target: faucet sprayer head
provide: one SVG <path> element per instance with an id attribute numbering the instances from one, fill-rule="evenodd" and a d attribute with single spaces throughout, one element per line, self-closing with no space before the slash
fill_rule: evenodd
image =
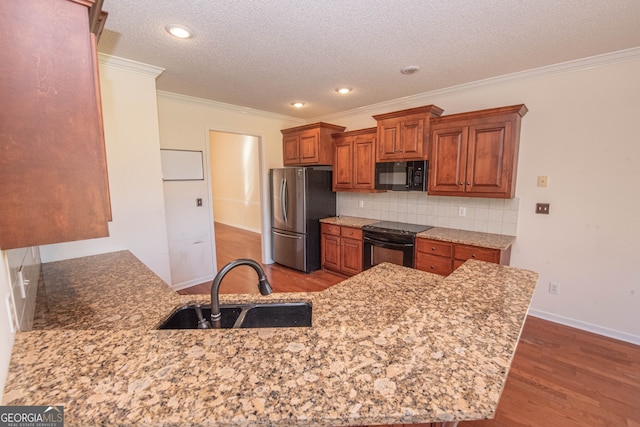
<path id="1" fill-rule="evenodd" d="M 258 284 L 259 290 L 262 295 L 268 295 L 272 293 L 272 289 L 266 277 L 265 277 L 261 279 L 260 278 Z"/>

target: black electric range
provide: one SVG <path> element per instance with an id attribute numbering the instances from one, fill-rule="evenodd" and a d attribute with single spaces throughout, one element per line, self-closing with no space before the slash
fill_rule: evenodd
<path id="1" fill-rule="evenodd" d="M 363 269 L 367 269 L 382 262 L 389 262 L 409 267 L 413 267 L 414 261 L 414 250 L 416 234 L 434 227 L 426 225 L 411 224 L 391 221 L 381 221 L 362 227 L 363 233 Z"/>

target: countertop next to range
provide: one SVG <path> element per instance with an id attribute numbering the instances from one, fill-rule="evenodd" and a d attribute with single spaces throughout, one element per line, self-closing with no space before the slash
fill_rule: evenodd
<path id="1" fill-rule="evenodd" d="M 505 250 L 512 245 L 516 238 L 515 236 L 488 233 L 462 230 L 440 227 L 435 227 L 417 234 L 417 237 L 482 247 L 494 249 Z M 372 224 L 381 220 L 365 218 L 344 216 L 333 217 L 321 219 L 320 222 L 357 228 Z"/>
<path id="2" fill-rule="evenodd" d="M 537 280 L 535 272 L 470 260 L 446 278 L 392 264 L 381 264 L 322 292 L 261 295 L 221 295 L 221 302 L 305 300 L 313 304 L 313 328 L 218 330 L 154 330 L 174 307 L 189 300 L 208 301 L 208 296 L 179 296 L 127 251 L 43 264 L 44 287 L 39 290 L 38 310 L 46 313 L 36 323 L 44 330 L 17 333 L 2 404 L 7 405 L 64 405 L 66 425 L 193 425 L 212 426 L 245 425 L 322 426 L 415 423 L 488 418 L 495 412 Z"/>

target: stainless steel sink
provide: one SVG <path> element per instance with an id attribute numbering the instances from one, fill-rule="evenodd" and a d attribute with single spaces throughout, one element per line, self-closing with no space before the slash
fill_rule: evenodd
<path id="1" fill-rule="evenodd" d="M 218 324 L 214 323 L 212 328 L 262 328 L 285 327 L 310 327 L 312 323 L 312 304 L 305 302 L 291 302 L 285 303 L 237 304 L 220 306 L 222 317 Z M 198 329 L 198 318 L 195 304 L 180 307 L 173 311 L 165 321 L 157 329 Z M 201 310 L 204 318 L 210 321 L 211 305 L 201 305 Z"/>

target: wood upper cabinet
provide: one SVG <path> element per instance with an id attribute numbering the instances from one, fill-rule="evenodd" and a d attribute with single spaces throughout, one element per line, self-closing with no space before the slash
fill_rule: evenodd
<path id="1" fill-rule="evenodd" d="M 332 151 L 332 134 L 344 131 L 345 127 L 320 122 L 313 124 L 307 125 L 281 130 L 283 137 L 283 165 L 288 166 L 332 165 L 333 156 Z"/>
<path id="2" fill-rule="evenodd" d="M 349 276 L 357 274 L 362 271 L 363 250 L 362 230 L 357 228 L 321 223 L 321 237 L 322 267 L 329 270 Z"/>
<path id="3" fill-rule="evenodd" d="M 375 159 L 376 127 L 354 131 L 339 133 L 333 135 L 333 191 L 365 191 L 370 192 L 374 191 L 375 179 L 374 173 L 375 167 Z"/>
<path id="4" fill-rule="evenodd" d="M 96 36 L 89 31 L 101 32 L 106 13 L 91 7 L 93 1 L 53 0 L 0 1 L 0 32 L 3 42 L 3 60 L 0 64 L 1 83 L 0 102 L 3 107 L 0 124 L 0 248 L 8 249 L 108 236 L 108 222 L 110 215 L 106 162 L 99 91 Z"/>
<path id="5" fill-rule="evenodd" d="M 376 152 L 376 162 L 403 160 L 417 160 L 428 159 L 429 152 L 428 147 L 430 132 L 430 122 L 432 118 L 440 116 L 444 110 L 434 105 L 430 105 L 421 107 L 372 116 L 377 122 L 378 148 Z"/>
<path id="6" fill-rule="evenodd" d="M 433 195 L 441 195 L 502 198 L 512 198 L 515 194 L 515 188 L 521 118 L 528 112 L 525 105 L 512 106 L 446 116 L 432 120 L 431 150 L 428 179 L 428 194 Z"/>

